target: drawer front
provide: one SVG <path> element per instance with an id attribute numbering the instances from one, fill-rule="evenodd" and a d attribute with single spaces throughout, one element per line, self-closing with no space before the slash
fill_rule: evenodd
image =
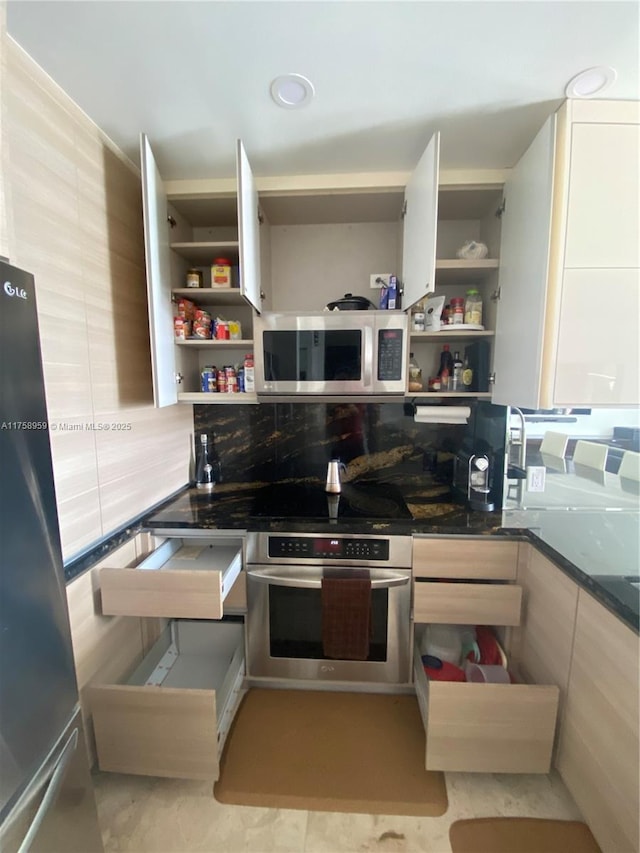
<path id="1" fill-rule="evenodd" d="M 431 539 L 413 538 L 413 572 L 415 577 L 505 580 L 515 580 L 517 571 L 518 543 L 514 541 L 500 541 L 492 539 L 435 538 Z"/>
<path id="2" fill-rule="evenodd" d="M 416 691 L 426 733 L 426 770 L 507 773 L 549 773 L 556 724 L 559 690 L 556 686 L 516 684 L 505 685 L 440 682 L 428 682 L 419 656 L 416 652 L 415 673 Z"/>
<path id="3" fill-rule="evenodd" d="M 100 767 L 102 771 L 205 780 L 217 779 L 219 774 L 217 740 L 216 695 L 214 690 L 188 690 L 141 686 L 114 685 L 93 687 L 91 691 L 95 734 Z"/>
<path id="4" fill-rule="evenodd" d="M 210 544 L 210 540 L 203 544 L 196 541 L 184 542 L 179 539 L 169 539 L 140 565 L 132 568 L 115 568 L 105 567 L 100 570 L 100 578 L 103 614 L 148 617 L 211 619 L 221 619 L 224 611 L 223 603 L 238 577 L 242 567 L 241 547 L 220 544 L 220 548 Z"/>
<path id="5" fill-rule="evenodd" d="M 103 614 L 150 617 L 221 619 L 223 614 L 223 592 L 220 572 L 205 573 L 201 571 L 147 571 L 135 569 L 119 569 L 103 568 L 100 573 Z"/>
<path id="6" fill-rule="evenodd" d="M 516 585 L 502 584 L 449 583 L 429 582 L 414 582 L 414 622 L 419 623 L 435 623 L 513 626 L 519 625 L 521 612 L 522 588 Z"/>

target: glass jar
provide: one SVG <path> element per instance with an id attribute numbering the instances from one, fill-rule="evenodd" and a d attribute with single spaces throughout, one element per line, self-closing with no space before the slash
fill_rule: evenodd
<path id="1" fill-rule="evenodd" d="M 408 390 L 412 392 L 420 391 L 423 389 L 422 378 L 422 372 L 420 367 L 416 361 L 413 353 L 410 353 L 409 370 Z"/>
<path id="2" fill-rule="evenodd" d="M 201 270 L 192 268 L 192 269 L 187 270 L 186 277 L 186 288 L 198 288 L 202 287 L 203 275 Z"/>
<path id="3" fill-rule="evenodd" d="M 464 315 L 464 323 L 470 325 L 482 325 L 482 301 L 478 289 L 469 289 L 466 295 Z"/>

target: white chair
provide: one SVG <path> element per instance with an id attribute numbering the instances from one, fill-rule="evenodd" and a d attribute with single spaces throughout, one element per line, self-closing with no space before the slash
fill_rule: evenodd
<path id="1" fill-rule="evenodd" d="M 580 465 L 601 471 L 605 470 L 608 449 L 607 445 L 583 440 L 577 440 L 573 456 L 574 465 Z"/>
<path id="2" fill-rule="evenodd" d="M 622 478 L 640 482 L 640 453 L 632 451 L 626 450 L 623 454 L 622 460 L 617 474 Z"/>
<path id="3" fill-rule="evenodd" d="M 540 446 L 540 453 L 559 458 L 564 458 L 569 438 L 567 434 L 551 431 L 547 431 L 544 436 Z"/>

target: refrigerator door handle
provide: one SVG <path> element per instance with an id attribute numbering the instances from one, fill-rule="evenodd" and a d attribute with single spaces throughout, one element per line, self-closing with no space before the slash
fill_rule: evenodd
<path id="1" fill-rule="evenodd" d="M 76 727 L 69 737 L 59 756 L 54 768 L 47 768 L 47 772 L 52 774 L 45 794 L 29 828 L 19 848 L 18 853 L 28 853 L 33 842 L 49 810 L 55 801 L 59 789 L 63 781 L 68 767 L 74 755 L 78 742 L 78 731 Z M 38 787 L 43 783 L 39 779 L 33 787 Z"/>

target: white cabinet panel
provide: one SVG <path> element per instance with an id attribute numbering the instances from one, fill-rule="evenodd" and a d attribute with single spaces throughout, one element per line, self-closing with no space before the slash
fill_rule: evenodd
<path id="1" fill-rule="evenodd" d="M 157 408 L 177 403 L 176 367 L 173 328 L 173 305 L 171 299 L 171 270 L 168 225 L 167 198 L 161 176 L 157 167 L 149 141 L 145 134 L 140 136 L 145 247 L 149 321 L 151 348 L 154 401 Z"/>
<path id="2" fill-rule="evenodd" d="M 237 140 L 238 220 L 240 249 L 240 287 L 242 294 L 259 314 L 261 308 L 261 263 L 259 207 L 258 194 L 250 164 L 241 140 Z"/>
<path id="3" fill-rule="evenodd" d="M 559 329 L 554 395 L 554 401 L 559 405 L 611 406 L 632 405 L 637 403 L 640 384 L 639 351 L 638 336 L 620 332 L 622 327 L 630 328 L 630 318 L 640 316 L 640 269 L 569 269 L 564 272 L 561 310 L 562 322 Z"/>
<path id="4" fill-rule="evenodd" d="M 556 117 L 550 116 L 507 180 L 504 191 L 506 208 L 503 216 L 499 282 L 500 291 L 494 361 L 496 378 L 492 398 L 494 404 L 521 406 L 534 409 L 540 408 L 540 387 L 543 362 L 543 344 L 547 298 L 551 218 L 553 194 Z"/>
<path id="5" fill-rule="evenodd" d="M 582 267 L 600 268 L 640 267 L 640 126 L 632 124 L 580 124 L 573 124 L 571 140 L 571 170 L 567 227 L 565 266 L 569 268 Z"/>
<path id="6" fill-rule="evenodd" d="M 407 184 L 405 192 L 406 210 L 403 227 L 403 252 L 402 275 L 404 292 L 403 297 L 403 309 L 407 309 L 434 290 L 435 284 L 436 237 L 437 225 L 438 187 L 440 134 L 436 133 L 431 139 Z"/>

